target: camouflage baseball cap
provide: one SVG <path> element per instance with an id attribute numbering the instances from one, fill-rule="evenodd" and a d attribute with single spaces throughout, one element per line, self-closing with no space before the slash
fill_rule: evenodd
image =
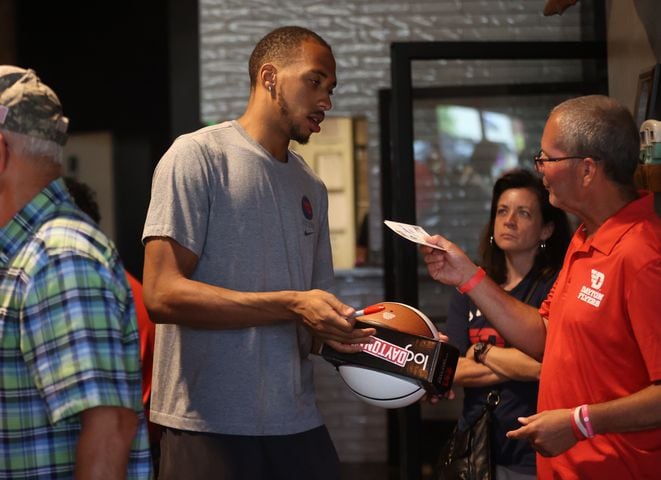
<path id="1" fill-rule="evenodd" d="M 47 86 L 42 83 L 33 70 L 21 68 L 9 65 L 0 65 L 0 128 L 13 132 L 56 142 L 61 145 L 65 144 L 67 140 L 68 119 L 64 116 L 60 102 L 55 93 Z"/>

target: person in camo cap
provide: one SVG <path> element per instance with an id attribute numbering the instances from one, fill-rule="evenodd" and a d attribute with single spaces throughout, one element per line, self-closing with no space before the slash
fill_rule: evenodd
<path id="1" fill-rule="evenodd" d="M 145 419 L 141 403 L 141 374 L 134 302 L 118 254 L 111 242 L 73 202 L 62 179 L 61 157 L 67 134 L 68 120 L 55 93 L 40 81 L 34 71 L 13 66 L 0 66 L 0 359 L 0 478 L 122 478 L 143 479 L 152 477 Z"/>
<path id="2" fill-rule="evenodd" d="M 68 120 L 63 114 L 61 105 L 55 93 L 47 86 L 42 83 L 33 70 L 26 70 L 11 66 L 2 66 L 0 70 L 0 128 L 25 135 L 55 142 L 59 145 L 65 145 L 67 137 Z"/>

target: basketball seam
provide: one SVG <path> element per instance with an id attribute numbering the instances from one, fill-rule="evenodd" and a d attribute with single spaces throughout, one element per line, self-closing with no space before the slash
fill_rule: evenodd
<path id="1" fill-rule="evenodd" d="M 390 401 L 404 399 L 420 391 L 423 387 L 419 387 L 415 390 L 411 392 L 401 396 L 395 397 L 387 397 L 385 398 L 368 396 L 359 392 L 355 390 L 347 384 L 347 387 L 355 394 L 361 397 L 372 400 L 379 401 Z"/>

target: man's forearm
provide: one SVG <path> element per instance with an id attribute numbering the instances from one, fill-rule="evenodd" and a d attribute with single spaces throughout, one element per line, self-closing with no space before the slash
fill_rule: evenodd
<path id="1" fill-rule="evenodd" d="M 485 278 L 467 294 L 505 339 L 515 347 L 537 360 L 541 361 L 543 354 L 546 337 L 546 326 L 537 309 L 526 304 L 509 295 L 498 285 L 489 278 Z"/>
<path id="2" fill-rule="evenodd" d="M 76 451 L 75 479 L 112 480 L 126 478 L 127 468 L 131 445 L 137 431 L 138 422 L 136 413 L 129 409 L 118 407 L 97 407 L 83 411 L 81 415 L 81 421 L 82 427 Z"/>
<path id="3" fill-rule="evenodd" d="M 588 406 L 590 421 L 596 434 L 614 432 L 627 432 L 644 430 L 654 428 L 661 428 L 661 389 L 661 384 L 657 383 L 625 397 L 602 403 Z"/>

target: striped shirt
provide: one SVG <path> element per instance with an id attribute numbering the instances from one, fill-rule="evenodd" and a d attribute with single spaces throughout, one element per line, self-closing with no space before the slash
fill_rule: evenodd
<path id="1" fill-rule="evenodd" d="M 141 401 L 141 372 L 134 304 L 118 254 L 112 243 L 73 203 L 62 180 L 58 179 L 46 187 L 0 229 L 0 478 L 72 478 L 74 469 L 76 446 L 81 429 L 80 415 L 84 410 L 99 406 L 117 406 L 133 409 L 140 419 L 140 426 L 132 445 L 127 478 L 146 479 L 152 477 L 146 426 Z"/>

